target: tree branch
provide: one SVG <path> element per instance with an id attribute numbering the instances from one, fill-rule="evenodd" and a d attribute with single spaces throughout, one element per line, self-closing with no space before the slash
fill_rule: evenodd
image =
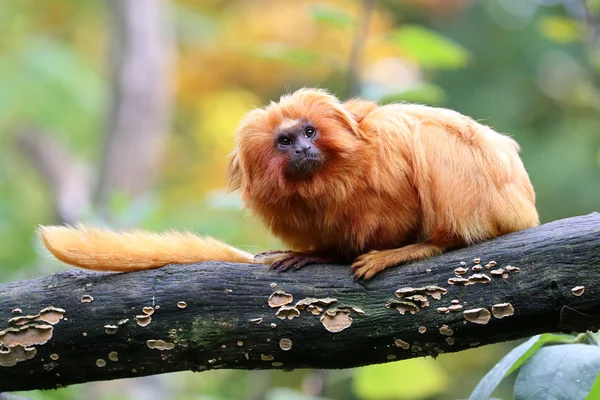
<path id="1" fill-rule="evenodd" d="M 212 262 L 186 266 L 169 266 L 154 270 L 123 274 L 93 273 L 72 269 L 35 280 L 0 285 L 0 316 L 4 329 L 0 334 L 1 391 L 52 388 L 77 383 L 148 375 L 184 370 L 203 371 L 208 369 L 343 368 L 457 351 L 546 332 L 596 330 L 600 325 L 600 213 L 550 223 L 387 271 L 366 282 L 353 282 L 347 266 L 317 265 L 292 273 L 277 274 L 260 265 L 243 265 Z M 301 300 L 312 305 L 313 316 L 307 309 L 270 307 L 269 298 L 277 289 L 294 296 L 290 306 Z M 461 284 L 454 271 L 465 261 L 470 271 L 460 276 L 470 284 Z M 489 281 L 471 270 L 477 257 Z M 515 314 L 499 319 L 499 309 L 510 315 L 510 306 L 497 306 L 509 302 Z M 16 318 L 16 307 L 31 317 Z M 292 319 L 279 319 L 276 314 L 291 315 Z M 462 310 L 444 313 L 451 305 Z M 274 296 L 284 304 L 287 295 Z M 485 308 L 477 314 L 466 310 Z M 404 298 L 394 295 L 400 288 Z M 496 266 L 484 267 L 493 260 Z"/>

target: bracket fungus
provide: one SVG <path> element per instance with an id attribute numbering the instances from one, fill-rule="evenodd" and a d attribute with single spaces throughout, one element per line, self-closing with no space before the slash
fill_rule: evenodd
<path id="1" fill-rule="evenodd" d="M 485 308 L 476 308 L 474 309 L 465 310 L 463 313 L 464 318 L 468 321 L 476 324 L 480 324 L 484 325 L 488 323 L 490 319 L 491 315 L 490 311 Z"/>
<path id="2" fill-rule="evenodd" d="M 144 327 L 150 324 L 152 320 L 151 316 L 146 314 L 144 315 L 138 315 L 135 317 L 138 325 Z"/>
<path id="3" fill-rule="evenodd" d="M 305 309 L 313 315 L 316 315 L 314 316 L 320 315 L 323 310 L 323 308 L 319 306 L 312 304 Z"/>
<path id="4" fill-rule="evenodd" d="M 116 325 L 105 325 L 104 328 L 106 334 L 115 334 L 118 330 L 118 326 Z"/>
<path id="5" fill-rule="evenodd" d="M 359 316 L 364 316 L 365 314 L 364 310 L 358 307 L 348 307 L 348 309 L 354 312 Z"/>
<path id="6" fill-rule="evenodd" d="M 152 315 L 154 312 L 154 308 L 149 306 L 142 308 L 143 313 L 147 315 Z"/>
<path id="7" fill-rule="evenodd" d="M 469 280 L 465 278 L 459 277 L 452 277 L 454 278 L 449 278 L 448 281 L 447 281 L 449 285 L 454 285 L 459 284 L 465 285 L 469 284 Z"/>
<path id="8" fill-rule="evenodd" d="M 268 303 L 270 307 L 275 308 L 287 305 L 293 301 L 293 297 L 292 295 L 281 290 L 277 290 L 271 294 L 268 300 Z"/>
<path id="9" fill-rule="evenodd" d="M 90 303 L 94 300 L 92 296 L 90 295 L 83 295 L 81 299 L 81 302 L 84 303 Z"/>
<path id="10" fill-rule="evenodd" d="M 509 303 L 498 303 L 500 304 L 493 305 L 492 308 L 492 313 L 494 317 L 500 319 L 506 317 L 511 316 L 514 314 L 514 310 L 513 306 Z"/>
<path id="11" fill-rule="evenodd" d="M 318 299 L 316 298 L 305 298 L 296 302 L 295 307 L 299 310 L 304 310 L 305 308 L 318 302 Z"/>
<path id="12" fill-rule="evenodd" d="M 395 339 L 394 341 L 394 345 L 399 348 L 401 348 L 405 350 L 407 350 L 410 348 L 410 344 L 400 339 Z"/>
<path id="13" fill-rule="evenodd" d="M 295 307 L 300 310 L 304 310 L 305 308 L 309 308 L 314 305 L 328 306 L 329 305 L 335 302 L 337 302 L 337 299 L 333 298 L 306 298 L 299 301 L 295 304 Z"/>
<path id="14" fill-rule="evenodd" d="M 289 351 L 292 347 L 292 340 L 291 340 L 287 338 L 282 338 L 279 342 L 280 348 L 285 351 Z"/>
<path id="15" fill-rule="evenodd" d="M 473 284 L 480 283 L 487 284 L 491 282 L 491 278 L 485 274 L 473 274 L 468 278 L 469 284 Z"/>
<path id="16" fill-rule="evenodd" d="M 393 301 L 385 306 L 388 308 L 395 308 L 401 315 L 405 315 L 406 311 L 413 315 L 419 312 L 420 308 L 414 303 L 409 301 Z"/>
<path id="17" fill-rule="evenodd" d="M 181 301 L 177 302 L 177 307 L 181 309 L 183 309 L 187 307 L 187 303 L 184 301 Z"/>
<path id="18" fill-rule="evenodd" d="M 410 287 L 402 287 L 404 288 L 400 288 L 395 291 L 395 295 L 399 298 L 403 298 L 405 295 L 409 295 L 417 293 L 418 289 L 417 289 Z"/>
<path id="19" fill-rule="evenodd" d="M 5 347 L 23 346 L 24 348 L 37 345 L 42 345 L 52 338 L 53 332 L 53 326 L 47 325 L 29 325 L 19 328 L 8 328 L 0 332 L 0 342 Z"/>
<path id="20" fill-rule="evenodd" d="M 153 349 L 160 350 L 164 350 L 166 351 L 174 349 L 175 345 L 174 343 L 163 341 L 165 340 L 159 339 L 157 340 L 147 340 L 146 344 L 148 348 Z"/>
<path id="21" fill-rule="evenodd" d="M 441 296 L 447 293 L 447 290 L 441 287 L 434 285 L 430 285 L 423 287 L 416 288 L 410 287 L 406 287 L 400 288 L 395 291 L 395 295 L 399 298 L 403 298 L 408 299 L 412 296 L 430 296 L 437 300 L 441 299 Z"/>
<path id="22" fill-rule="evenodd" d="M 336 333 L 348 328 L 352 325 L 353 320 L 350 316 L 350 312 L 346 310 L 328 310 L 321 316 L 320 320 L 323 325 L 329 332 Z"/>
<path id="23" fill-rule="evenodd" d="M 412 295 L 404 298 L 408 301 L 411 301 L 423 308 L 429 307 L 429 302 L 426 296 L 420 295 Z"/>
<path id="24" fill-rule="evenodd" d="M 447 325 L 444 324 L 439 330 L 440 334 L 447 336 L 452 336 L 454 333 L 452 329 Z"/>
<path id="25" fill-rule="evenodd" d="M 108 357 L 111 361 L 116 362 L 118 361 L 118 353 L 115 351 L 111 351 L 110 353 L 109 351 Z"/>
<path id="26" fill-rule="evenodd" d="M 296 307 L 292 306 L 281 306 L 277 311 L 275 315 L 276 315 L 277 318 L 282 319 L 282 320 L 288 318 L 286 319 L 292 320 L 292 319 L 300 316 L 300 312 Z"/>
<path id="27" fill-rule="evenodd" d="M 446 289 L 438 286 L 432 285 L 425 287 L 425 293 L 433 298 L 437 300 L 440 300 L 442 295 L 446 295 L 447 291 Z"/>
<path id="28" fill-rule="evenodd" d="M 462 305 L 458 304 L 453 304 L 447 308 L 451 312 L 457 312 L 462 310 Z"/>
<path id="29" fill-rule="evenodd" d="M 28 360 L 34 358 L 37 352 L 36 348 L 30 347 L 25 347 L 18 345 L 13 347 L 7 348 L 0 348 L 0 366 L 6 367 L 10 367 L 15 365 L 19 362 Z"/>
<path id="30" fill-rule="evenodd" d="M 64 318 L 65 310 L 61 308 L 51 306 L 43 309 L 36 315 L 31 315 L 14 317 L 8 320 L 9 323 L 15 325 L 24 325 L 27 323 L 38 321 L 42 321 L 53 325 L 57 324 L 60 320 Z"/>
<path id="31" fill-rule="evenodd" d="M 577 286 L 571 289 L 572 294 L 578 297 L 584 294 L 585 288 L 584 286 Z"/>

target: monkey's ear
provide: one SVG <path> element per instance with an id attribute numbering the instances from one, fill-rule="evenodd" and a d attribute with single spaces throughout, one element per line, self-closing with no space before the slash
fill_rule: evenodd
<path id="1" fill-rule="evenodd" d="M 235 191 L 241 187 L 242 177 L 242 171 L 237 153 L 238 152 L 233 152 L 230 157 L 231 157 L 230 162 L 228 169 L 228 182 L 229 180 L 228 187 L 229 191 Z"/>
<path id="2" fill-rule="evenodd" d="M 343 107 L 351 113 L 358 124 L 363 120 L 365 116 L 378 107 L 377 103 L 372 101 L 355 98 L 347 100 L 343 103 Z"/>
<path id="3" fill-rule="evenodd" d="M 349 131 L 357 137 L 361 139 L 365 138 L 364 133 L 359 129 L 358 122 L 350 111 L 345 108 L 343 104 L 338 103 L 334 105 L 335 115 L 336 119 Z"/>

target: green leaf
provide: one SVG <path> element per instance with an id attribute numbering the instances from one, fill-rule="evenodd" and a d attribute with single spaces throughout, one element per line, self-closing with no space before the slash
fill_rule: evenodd
<path id="1" fill-rule="evenodd" d="M 591 389 L 586 398 L 588 400 L 596 400 L 600 399 L 600 375 L 597 375 L 594 383 Z"/>
<path id="2" fill-rule="evenodd" d="M 405 56 L 411 59 L 424 68 L 453 69 L 458 69 L 466 66 L 469 60 L 469 54 L 467 50 L 455 42 L 433 31 L 418 25 L 406 25 L 392 32 L 391 39 L 393 43 L 400 47 Z"/>
<path id="3" fill-rule="evenodd" d="M 401 92 L 393 93 L 384 96 L 380 101 L 384 104 L 395 102 L 407 102 L 434 105 L 440 105 L 444 103 L 446 99 L 446 93 L 440 86 L 429 83 L 423 83 L 407 90 Z"/>
<path id="4" fill-rule="evenodd" d="M 559 16 L 545 16 L 540 18 L 537 25 L 538 29 L 543 36 L 553 41 L 560 43 L 566 43 L 581 39 L 583 35 L 580 27 L 579 22 L 567 17 Z"/>
<path id="5" fill-rule="evenodd" d="M 358 397 L 366 400 L 389 399 L 414 399 L 429 398 L 444 391 L 448 382 L 448 376 L 435 360 L 428 358 L 415 358 L 397 362 L 367 366 L 357 370 L 353 383 L 353 390 Z"/>
<path id="6" fill-rule="evenodd" d="M 345 10 L 329 5 L 320 4 L 322 5 L 316 5 L 312 7 L 312 13 L 313 17 L 316 21 L 335 26 L 342 28 L 345 28 L 354 25 L 354 19 Z"/>
<path id="7" fill-rule="evenodd" d="M 540 348 L 545 344 L 554 343 L 572 343 L 576 338 L 570 335 L 544 334 L 535 336 L 515 348 L 505 356 L 487 373 L 474 390 L 468 400 L 478 400 L 489 399 L 499 383 L 517 369 L 535 353 Z"/>
<path id="8" fill-rule="evenodd" d="M 585 399 L 592 387 L 600 370 L 600 348 L 596 346 L 583 344 L 570 344 L 545 347 L 534 354 L 528 362 L 523 365 L 516 379 L 514 396 L 516 400 L 528 400 L 563 399 L 576 400 Z"/>

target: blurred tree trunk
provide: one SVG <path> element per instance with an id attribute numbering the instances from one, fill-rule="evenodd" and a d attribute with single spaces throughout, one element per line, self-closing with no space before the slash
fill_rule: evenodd
<path id="1" fill-rule="evenodd" d="M 105 141 L 100 165 L 95 171 L 74 158 L 62 144 L 32 128 L 23 129 L 19 136 L 19 146 L 37 167 L 51 189 L 57 218 L 61 222 L 74 223 L 82 218 L 95 208 L 102 218 L 111 221 L 107 203 L 113 194 L 119 193 L 132 200 L 148 192 L 154 182 L 166 146 L 171 124 L 172 94 L 172 69 L 174 50 L 174 41 L 169 15 L 169 0 L 108 0 L 112 22 L 110 55 L 111 67 L 112 95 L 106 120 Z"/>
<path id="2" fill-rule="evenodd" d="M 152 184 L 161 161 L 170 127 L 171 107 L 171 72 L 173 53 L 173 40 L 170 23 L 167 19 L 168 13 L 168 0 L 146 0 L 141 3 L 135 0 L 109 0 L 109 4 L 113 21 L 111 55 L 113 83 L 113 97 L 107 122 L 106 139 L 102 163 L 99 173 L 99 181 L 95 200 L 101 211 L 105 211 L 107 199 L 114 193 L 121 193 L 134 198 L 146 192 Z"/>

